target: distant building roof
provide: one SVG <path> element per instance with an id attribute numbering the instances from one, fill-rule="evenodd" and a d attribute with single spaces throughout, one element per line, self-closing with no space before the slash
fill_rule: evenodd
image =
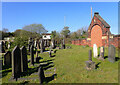
<path id="1" fill-rule="evenodd" d="M 51 33 L 44 33 L 41 35 L 51 35 Z"/>
<path id="2" fill-rule="evenodd" d="M 95 11 L 94 16 L 98 18 L 106 28 L 110 28 L 110 25 L 100 16 L 98 12 L 96 12 Z"/>

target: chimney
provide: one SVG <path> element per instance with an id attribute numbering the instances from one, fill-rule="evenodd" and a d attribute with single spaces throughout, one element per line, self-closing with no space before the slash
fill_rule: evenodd
<path id="1" fill-rule="evenodd" d="M 99 13 L 99 12 L 95 12 L 94 15 L 100 14 Z"/>

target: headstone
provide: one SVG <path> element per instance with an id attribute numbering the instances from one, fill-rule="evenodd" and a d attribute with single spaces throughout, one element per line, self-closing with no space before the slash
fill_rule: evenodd
<path id="1" fill-rule="evenodd" d="M 41 53 L 43 53 L 45 49 L 44 44 L 44 42 L 42 38 L 41 41 L 40 45 L 41 49 Z"/>
<path id="2" fill-rule="evenodd" d="M 1 58 L 0 60 L 0 70 L 2 70 L 3 64 L 3 60 Z"/>
<path id="3" fill-rule="evenodd" d="M 25 46 L 22 46 L 21 51 L 21 72 L 25 72 L 28 68 L 28 64 L 27 55 L 27 50 Z"/>
<path id="4" fill-rule="evenodd" d="M 37 41 L 35 39 L 34 46 L 36 50 L 37 48 Z"/>
<path id="5" fill-rule="evenodd" d="M 92 61 L 92 50 L 89 50 L 89 61 Z"/>
<path id="6" fill-rule="evenodd" d="M 102 60 L 104 60 L 104 47 L 102 47 L 104 46 L 100 47 L 100 55 L 99 59 Z"/>
<path id="7" fill-rule="evenodd" d="M 34 52 L 33 47 L 34 49 L 33 45 L 31 45 L 30 52 L 31 60 L 31 64 L 34 65 Z"/>
<path id="8" fill-rule="evenodd" d="M 17 77 L 18 79 L 20 77 L 21 69 L 21 55 L 20 48 L 17 46 L 13 49 L 12 54 L 12 73 L 13 79 L 14 77 L 17 81 Z"/>
<path id="9" fill-rule="evenodd" d="M 61 42 L 61 49 L 65 49 L 65 41 L 64 38 Z"/>
<path id="10" fill-rule="evenodd" d="M 50 47 L 49 56 L 50 58 L 51 56 L 51 49 Z"/>
<path id="11" fill-rule="evenodd" d="M 5 53 L 5 45 L 3 41 L 0 43 L 0 53 Z"/>
<path id="12" fill-rule="evenodd" d="M 115 47 L 112 45 L 110 45 L 108 49 L 108 60 L 113 63 L 115 62 Z"/>
<path id="13" fill-rule="evenodd" d="M 7 41 L 5 41 L 5 49 L 8 49 L 7 45 Z"/>
<path id="14" fill-rule="evenodd" d="M 89 70 L 95 69 L 95 62 L 92 61 L 92 50 L 89 50 L 89 61 L 86 61 L 86 69 Z"/>
<path id="15" fill-rule="evenodd" d="M 11 52 L 9 51 L 7 51 L 4 56 L 4 65 L 9 66 L 11 66 Z"/>
<path id="16" fill-rule="evenodd" d="M 93 44 L 93 53 L 95 58 L 99 57 L 98 56 L 97 45 L 95 44 Z"/>
<path id="17" fill-rule="evenodd" d="M 11 46 L 11 42 L 8 42 L 8 50 Z"/>
<path id="18" fill-rule="evenodd" d="M 39 63 L 38 51 L 36 51 L 36 59 L 35 57 L 36 63 Z"/>
<path id="19" fill-rule="evenodd" d="M 45 78 L 44 72 L 42 67 L 39 67 L 38 72 L 40 84 L 42 84 L 44 82 Z"/>

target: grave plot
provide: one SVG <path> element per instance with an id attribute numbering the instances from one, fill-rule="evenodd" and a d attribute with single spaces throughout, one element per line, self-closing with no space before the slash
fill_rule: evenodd
<path id="1" fill-rule="evenodd" d="M 40 66 L 43 68 L 45 78 L 44 79 L 43 83 L 117 83 L 118 81 L 118 64 L 119 60 L 117 59 L 116 58 L 118 58 L 118 52 L 116 48 L 115 56 L 115 62 L 113 63 L 109 61 L 109 48 L 104 47 L 104 51 L 103 49 L 98 54 L 97 59 L 95 56 L 94 58 L 93 48 L 89 47 L 78 46 L 74 45 L 68 45 L 73 49 L 52 49 L 51 51 L 52 57 L 50 57 L 49 50 L 51 49 L 47 49 L 48 51 L 41 53 L 42 52 L 38 52 L 37 57 L 35 52 L 34 54 L 34 65 L 32 65 L 30 61 L 31 59 L 31 54 L 27 55 L 28 65 L 28 70 L 27 70 L 20 75 L 20 78 L 16 79 L 18 80 L 12 79 L 12 69 L 11 67 L 2 69 L 2 77 L 3 83 L 40 83 L 40 79 L 39 77 L 40 71 L 38 70 Z M 88 70 L 86 70 L 86 61 L 95 62 L 94 65 L 95 66 L 94 69 Z M 104 58 L 104 61 L 102 61 L 98 58 L 101 57 Z M 24 47 L 23 46 L 20 50 L 24 49 Z M 57 50 L 57 52 L 55 52 L 53 51 Z M 36 61 L 36 56 L 38 60 Z M 104 52 L 104 56 L 102 53 Z M 91 51 L 88 50 L 92 49 L 91 50 Z M 24 60 L 23 62 L 25 63 Z M 31 50 L 30 52 L 32 52 Z M 4 65 L 3 66 L 4 68 Z"/>

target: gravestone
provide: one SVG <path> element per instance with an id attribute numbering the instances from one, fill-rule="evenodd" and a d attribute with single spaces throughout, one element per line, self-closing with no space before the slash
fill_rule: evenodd
<path id="1" fill-rule="evenodd" d="M 21 72 L 25 72 L 28 68 L 28 64 L 27 55 L 27 50 L 25 46 L 22 46 L 21 51 Z"/>
<path id="2" fill-rule="evenodd" d="M 44 71 L 42 67 L 39 67 L 38 72 L 40 84 L 42 84 L 44 82 L 45 78 Z"/>
<path id="3" fill-rule="evenodd" d="M 99 57 L 98 56 L 97 45 L 95 44 L 93 44 L 93 53 L 95 58 Z"/>
<path id="4" fill-rule="evenodd" d="M 7 47 L 7 41 L 5 41 L 5 49 L 9 49 Z"/>
<path id="5" fill-rule="evenodd" d="M 99 59 L 102 60 L 104 60 L 104 46 L 103 46 L 101 47 L 100 48 L 100 55 Z"/>
<path id="6" fill-rule="evenodd" d="M 13 79 L 14 77 L 17 81 L 17 77 L 18 79 L 20 77 L 21 69 L 21 55 L 20 48 L 17 46 L 13 49 L 12 54 L 12 73 Z"/>
<path id="7" fill-rule="evenodd" d="M 3 41 L 1 42 L 0 43 L 0 53 L 5 53 L 5 45 Z"/>
<path id="8" fill-rule="evenodd" d="M 4 56 L 4 65 L 9 66 L 11 66 L 11 52 L 9 51 L 7 51 Z"/>
<path id="9" fill-rule="evenodd" d="M 89 50 L 89 60 L 85 62 L 86 64 L 86 69 L 89 70 L 95 69 L 95 62 L 92 61 L 92 50 Z"/>
<path id="10" fill-rule="evenodd" d="M 0 70 L 2 70 L 3 64 L 3 60 L 1 58 L 0 60 Z"/>
<path id="11" fill-rule="evenodd" d="M 8 42 L 8 50 L 11 46 L 11 42 Z"/>
<path id="12" fill-rule="evenodd" d="M 61 42 L 61 49 L 65 49 L 65 41 L 64 38 Z"/>
<path id="13" fill-rule="evenodd" d="M 35 51 L 37 48 L 37 41 L 35 40 L 34 45 Z"/>
<path id="14" fill-rule="evenodd" d="M 116 50 L 114 46 L 112 45 L 110 45 L 108 49 L 108 60 L 113 63 L 115 62 L 115 50 Z"/>
<path id="15" fill-rule="evenodd" d="M 41 49 L 41 53 L 43 53 L 45 49 L 44 44 L 44 42 L 42 38 L 41 41 L 40 45 Z"/>
<path id="16" fill-rule="evenodd" d="M 51 48 L 50 46 L 49 57 L 51 57 Z"/>
<path id="17" fill-rule="evenodd" d="M 28 43 L 28 47 L 30 53 L 30 48 L 33 43 L 32 38 L 30 37 Z"/>
<path id="18" fill-rule="evenodd" d="M 36 63 L 39 63 L 38 51 L 36 51 L 36 58 L 35 59 Z"/>
<path id="19" fill-rule="evenodd" d="M 31 64 L 34 65 L 34 52 L 33 47 L 34 49 L 33 45 L 31 45 L 30 52 L 31 60 Z"/>

